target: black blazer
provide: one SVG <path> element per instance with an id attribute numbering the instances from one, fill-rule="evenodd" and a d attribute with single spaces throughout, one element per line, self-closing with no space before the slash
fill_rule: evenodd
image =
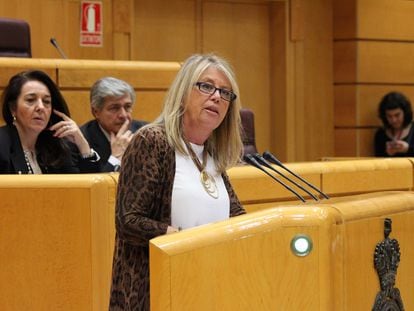
<path id="1" fill-rule="evenodd" d="M 28 174 L 29 171 L 26 162 L 17 129 L 11 125 L 0 127 L 0 174 Z M 64 173 L 79 173 L 80 169 L 75 154 L 68 152 L 67 160 L 63 166 L 57 168 L 39 165 L 43 174 Z M 70 146 L 71 150 L 74 147 Z"/>
<path id="2" fill-rule="evenodd" d="M 108 162 L 108 160 L 111 154 L 111 148 L 110 143 L 98 124 L 97 120 L 94 119 L 88 122 L 81 126 L 81 130 L 86 139 L 89 143 L 90 147 L 94 149 L 100 156 L 100 160 L 98 162 L 98 166 L 95 171 L 90 172 L 111 172 L 115 170 L 114 166 Z M 131 132 L 135 133 L 138 129 L 147 124 L 147 122 L 138 120 L 132 120 L 130 127 Z"/>

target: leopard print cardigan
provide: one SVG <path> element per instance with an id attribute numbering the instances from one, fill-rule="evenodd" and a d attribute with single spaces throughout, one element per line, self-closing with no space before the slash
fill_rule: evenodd
<path id="1" fill-rule="evenodd" d="M 160 126 L 153 126 L 139 130 L 129 145 L 123 157 L 123 163 L 120 174 L 117 193 L 115 217 L 116 227 L 116 232 L 109 311 L 120 310 L 149 311 L 149 239 L 165 234 L 168 226 L 171 222 L 171 201 L 173 184 L 175 173 L 175 150 L 168 144 L 164 127 Z M 230 202 L 230 217 L 245 213 L 234 191 L 231 186 L 227 175 L 223 173 L 223 179 L 229 194 Z"/>

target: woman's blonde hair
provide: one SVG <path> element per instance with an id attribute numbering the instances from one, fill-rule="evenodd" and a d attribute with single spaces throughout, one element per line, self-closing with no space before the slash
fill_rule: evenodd
<path id="1" fill-rule="evenodd" d="M 241 104 L 239 97 L 239 90 L 234 73 L 227 61 L 213 54 L 201 55 L 197 54 L 191 56 L 184 62 L 166 95 L 163 109 L 159 117 L 155 121 L 156 124 L 161 124 L 165 126 L 168 141 L 171 146 L 181 153 L 187 154 L 183 141 L 182 121 L 185 107 L 184 104 L 195 84 L 206 69 L 210 67 L 214 67 L 222 71 L 229 81 L 233 92 L 237 94 L 237 98 L 230 103 L 226 116 L 222 122 L 212 133 L 204 145 L 213 158 L 219 172 L 223 172 L 228 168 L 235 165 L 240 159 L 243 145 L 240 134 L 241 130 L 240 112 Z"/>

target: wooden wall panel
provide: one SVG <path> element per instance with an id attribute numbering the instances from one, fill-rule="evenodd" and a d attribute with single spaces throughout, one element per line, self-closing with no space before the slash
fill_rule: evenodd
<path id="1" fill-rule="evenodd" d="M 366 41 L 358 43 L 358 78 L 357 82 L 380 83 L 399 84 L 403 83 L 408 84 L 413 84 L 414 80 L 414 62 L 411 56 L 414 55 L 414 42 L 399 42 Z"/>
<path id="2" fill-rule="evenodd" d="M 89 96 L 90 88 L 95 81 L 105 76 L 113 76 L 126 81 L 134 87 L 137 97 L 133 113 L 133 118 L 149 121 L 154 120 L 159 114 L 162 107 L 164 96 L 179 68 L 179 63 L 169 62 L 134 62 L 112 61 L 97 61 L 49 60 L 0 58 L 0 66 L 2 72 L 6 72 L 11 75 L 17 72 L 30 68 L 36 67 L 49 73 L 59 86 L 69 106 L 71 113 L 71 117 L 80 125 L 93 118 L 90 109 Z M 5 76 L 0 74 L 0 94 L 9 81 Z M 0 119 L 2 125 L 4 121 Z"/>
<path id="3" fill-rule="evenodd" d="M 364 157 L 368 156 L 374 156 L 374 137 L 376 129 L 377 128 L 362 128 L 358 130 L 359 147 L 359 151 L 358 156 Z"/>
<path id="4" fill-rule="evenodd" d="M 202 31 L 203 35 L 203 52 L 216 52 L 227 59 L 235 69 L 241 91 L 240 97 L 243 106 L 251 108 L 255 112 L 256 135 L 256 144 L 260 151 L 268 149 L 270 145 L 270 125 L 271 117 L 269 113 L 270 107 L 269 60 L 269 24 L 268 7 L 264 5 L 207 2 L 202 6 L 203 16 Z"/>
<path id="5" fill-rule="evenodd" d="M 195 45 L 197 24 L 195 13 L 195 7 L 196 1 L 190 1 L 174 0 L 168 1 L 168 6 L 164 0 L 135 0 L 134 5 L 134 33 L 132 55 L 132 59 L 138 60 L 161 61 L 182 61 L 197 50 Z"/>
<path id="6" fill-rule="evenodd" d="M 129 62 L 114 62 L 84 61 L 70 64 L 66 62 L 61 64 L 59 71 L 59 86 L 63 89 L 67 87 L 90 88 L 97 79 L 107 76 L 112 76 L 126 81 L 135 87 L 158 89 L 167 89 L 170 85 L 177 72 L 179 67 L 178 63 L 137 62 L 133 63 Z"/>
<path id="7" fill-rule="evenodd" d="M 413 18 L 414 10 L 414 2 L 409 0 L 359 0 L 357 8 L 357 20 L 358 30 L 357 37 L 366 39 L 367 38 L 371 39 L 412 41 L 414 38 L 414 22 Z"/>
<path id="8" fill-rule="evenodd" d="M 330 0 L 320 0 L 318 1 L 302 1 L 304 16 L 304 25 L 305 32 L 303 41 L 295 42 L 295 51 L 296 55 L 295 66 L 295 96 L 299 97 L 295 99 L 296 113 L 296 123 L 290 125 L 296 127 L 297 134 L 295 138 L 296 146 L 296 153 L 294 161 L 315 160 L 327 154 L 333 154 L 333 90 L 331 82 L 333 78 L 332 69 L 333 60 L 332 55 L 332 4 Z"/>
<path id="9" fill-rule="evenodd" d="M 334 109 L 335 127 L 354 126 L 358 124 L 357 101 L 357 92 L 358 88 L 354 85 L 338 85 L 334 87 Z"/>
<path id="10" fill-rule="evenodd" d="M 379 103 L 384 95 L 390 92 L 395 91 L 400 92 L 406 95 L 412 102 L 414 99 L 414 87 L 407 85 L 393 84 L 391 85 L 363 85 L 359 86 L 359 90 L 357 99 L 359 107 L 359 121 L 358 125 L 365 126 L 381 126 L 382 124 L 378 116 L 377 112 Z"/>
<path id="11" fill-rule="evenodd" d="M 343 83 L 353 83 L 357 81 L 357 61 L 358 43 L 354 41 L 336 41 L 333 46 L 334 62 L 334 84 Z"/>
<path id="12" fill-rule="evenodd" d="M 133 114 L 134 118 L 140 120 L 144 120 L 150 122 L 155 120 L 161 112 L 163 106 L 164 98 L 167 92 L 163 91 L 156 91 L 136 89 L 136 102 L 134 107 Z"/>
<path id="13" fill-rule="evenodd" d="M 80 0 L 39 0 L 37 1 L 1 1 L 0 6 L 0 11 L 4 17 L 24 19 L 30 24 L 31 32 L 32 56 L 35 58 L 62 58 L 49 41 L 51 37 L 56 38 L 62 49 L 69 58 L 74 59 L 112 59 L 112 0 L 102 0 L 103 10 L 103 47 L 99 48 L 95 47 L 80 47 Z"/>
<path id="14" fill-rule="evenodd" d="M 377 112 L 379 103 L 384 95 L 393 91 L 401 92 L 409 98 L 414 99 L 414 87 L 405 85 L 363 85 L 338 85 L 334 87 L 335 95 L 335 126 L 340 127 L 367 127 L 380 126 L 382 125 Z"/>
<path id="15" fill-rule="evenodd" d="M 355 129 L 351 129 L 335 128 L 334 132 L 335 142 L 335 156 L 340 157 L 352 157 L 356 156 L 358 152 L 357 145 L 357 134 Z"/>
<path id="16" fill-rule="evenodd" d="M 340 142 L 335 143 L 335 150 L 341 154 L 354 152 L 353 156 L 368 156 L 373 154 L 372 145 L 374 129 L 382 124 L 377 115 L 377 108 L 381 98 L 389 91 L 400 91 L 407 95 L 410 99 L 414 98 L 414 64 L 412 57 L 414 50 L 414 23 L 411 17 L 414 12 L 414 1 L 398 0 L 393 1 L 387 0 L 354 0 L 350 1 L 340 0 L 334 0 L 335 9 L 334 14 L 334 74 L 335 96 L 335 135 L 350 140 L 345 144 L 354 146 L 345 151 L 340 146 Z M 348 131 L 347 135 L 342 134 L 343 130 Z M 353 131 L 358 135 L 349 135 Z"/>
<path id="17" fill-rule="evenodd" d="M 270 77 L 271 92 L 270 101 L 270 134 L 272 138 L 270 147 L 279 157 L 282 161 L 286 161 L 286 159 L 294 157 L 294 145 L 288 143 L 293 135 L 292 131 L 288 130 L 289 118 L 292 114 L 291 110 L 293 105 L 287 105 L 286 102 L 291 102 L 288 98 L 288 94 L 292 94 L 288 90 L 288 86 L 292 86 L 287 77 L 288 73 L 288 62 L 292 59 L 292 54 L 288 50 L 290 46 L 287 39 L 288 33 L 288 4 L 284 2 L 275 2 L 270 5 L 269 26 L 273 31 L 269 41 L 269 46 L 270 62 L 269 69 L 272 74 Z"/>
<path id="18" fill-rule="evenodd" d="M 62 91 L 62 95 L 63 95 L 69 107 L 71 114 L 71 118 L 80 126 L 93 118 L 90 107 L 89 96 L 89 90 L 68 90 L 66 91 Z"/>
<path id="19" fill-rule="evenodd" d="M 376 128 L 335 128 L 334 132 L 335 134 L 335 156 L 342 157 L 369 157 L 374 155 L 374 148 L 373 141 Z"/>
<path id="20" fill-rule="evenodd" d="M 335 39 L 355 38 L 357 31 L 357 12 L 356 14 L 357 6 L 357 0 L 346 0 L 348 1 L 340 0 L 333 0 L 333 13 L 334 17 L 333 30 L 333 35 Z"/>

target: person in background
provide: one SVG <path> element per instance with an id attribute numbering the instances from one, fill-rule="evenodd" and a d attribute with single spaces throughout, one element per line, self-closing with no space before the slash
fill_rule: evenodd
<path id="1" fill-rule="evenodd" d="M 100 156 L 99 165 L 95 168 L 95 172 L 105 172 L 118 171 L 120 167 L 122 158 L 126 148 L 132 138 L 133 134 L 141 127 L 147 123 L 143 121 L 133 120 L 131 115 L 135 100 L 135 93 L 133 88 L 126 82 L 112 77 L 105 77 L 95 82 L 91 89 L 90 96 L 91 109 L 94 119 L 81 126 L 81 130 L 91 146 L 97 151 Z"/>
<path id="2" fill-rule="evenodd" d="M 160 235 L 168 234 L 209 223 L 223 220 L 245 213 L 229 181 L 225 170 L 239 162 L 243 147 L 240 135 L 240 108 L 239 89 L 232 70 L 226 61 L 214 55 L 193 55 L 185 61 L 167 93 L 162 113 L 154 123 L 147 125 L 137 132 L 125 152 L 119 178 L 116 202 L 116 232 L 110 305 L 109 310 L 149 310 L 149 240 Z"/>
<path id="3" fill-rule="evenodd" d="M 76 123 L 71 119 L 67 105 L 58 88 L 48 75 L 41 71 L 33 70 L 19 73 L 11 78 L 2 95 L 2 112 L 6 125 L 0 128 L 0 174 L 37 174 L 60 173 L 80 173 L 100 158 L 95 151 L 91 149 Z"/>
<path id="4" fill-rule="evenodd" d="M 375 156 L 382 157 L 405 157 L 414 156 L 414 139 L 412 121 L 413 115 L 410 101 L 402 93 L 396 92 L 390 92 L 383 97 L 378 108 L 378 113 L 383 125 L 383 126 L 376 131 L 374 140 L 375 150 Z"/>

